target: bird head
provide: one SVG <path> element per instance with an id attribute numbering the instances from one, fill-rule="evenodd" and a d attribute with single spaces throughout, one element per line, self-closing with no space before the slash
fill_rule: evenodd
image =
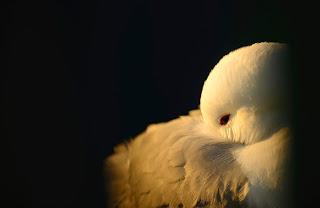
<path id="1" fill-rule="evenodd" d="M 221 138 L 228 141 L 245 144 L 252 144 L 264 140 L 280 129 L 288 126 L 290 109 L 289 104 L 290 96 L 289 92 L 288 65 L 288 47 L 284 44 L 263 42 L 244 47 L 231 52 L 220 60 L 210 73 L 204 84 L 200 101 L 200 107 L 203 119 L 208 126 Z"/>

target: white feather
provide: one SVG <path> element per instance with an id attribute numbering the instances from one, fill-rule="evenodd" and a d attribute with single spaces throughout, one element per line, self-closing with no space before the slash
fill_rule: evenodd
<path id="1" fill-rule="evenodd" d="M 285 64 L 284 60 L 285 48 L 283 44 L 271 43 L 260 43 L 236 50 L 223 58 L 213 69 L 204 85 L 201 97 L 200 110 L 193 110 L 190 114 L 165 123 L 155 124 L 150 125 L 147 130 L 128 143 L 119 146 L 115 149 L 115 153 L 106 159 L 106 169 L 107 187 L 110 207 L 139 207 L 143 208 L 152 207 L 215 207 L 270 207 L 283 206 L 281 195 L 284 168 L 287 158 L 289 135 L 289 113 L 287 103 L 287 90 L 284 72 Z M 226 113 L 231 114 L 229 123 L 223 126 L 219 125 L 219 118 Z"/>

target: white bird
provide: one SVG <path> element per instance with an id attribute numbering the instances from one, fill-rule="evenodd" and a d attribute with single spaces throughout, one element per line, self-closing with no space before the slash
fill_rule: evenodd
<path id="1" fill-rule="evenodd" d="M 288 51 L 286 44 L 263 42 L 240 48 L 223 57 L 213 69 L 204 84 L 200 101 L 200 109 L 194 110 L 187 115 L 168 122 L 149 125 L 145 132 L 128 142 L 115 147 L 115 153 L 105 159 L 105 171 L 107 182 L 108 205 L 112 207 L 125 208 L 129 207 L 136 208 L 168 207 L 176 208 L 211 207 L 215 208 L 232 207 L 287 207 L 289 199 L 285 197 L 288 192 L 286 170 L 289 157 L 289 145 L 292 133 L 290 122 L 289 87 L 287 77 L 287 63 L 286 59 Z"/>

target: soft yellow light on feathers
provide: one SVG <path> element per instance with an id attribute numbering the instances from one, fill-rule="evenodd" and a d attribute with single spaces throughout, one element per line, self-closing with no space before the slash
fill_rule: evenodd
<path id="1" fill-rule="evenodd" d="M 290 130 L 287 94 L 288 90 L 286 78 L 286 63 L 285 58 L 287 51 L 285 44 L 273 43 L 257 43 L 252 45 L 235 50 L 222 58 L 212 71 L 204 84 L 200 104 L 200 109 L 193 110 L 190 114 L 164 123 L 150 125 L 147 130 L 139 135 L 127 144 L 120 145 L 115 148 L 115 153 L 107 158 L 105 164 L 107 183 L 107 191 L 109 198 L 109 206 L 121 208 L 128 207 L 146 208 L 155 207 L 228 207 L 232 206 L 241 207 L 286 207 L 287 203 L 283 195 L 287 191 L 283 185 L 284 179 L 283 175 L 288 157 L 288 143 L 291 137 Z"/>

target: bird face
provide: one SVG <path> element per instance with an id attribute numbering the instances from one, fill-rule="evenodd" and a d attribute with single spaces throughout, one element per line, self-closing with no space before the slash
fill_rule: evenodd
<path id="1" fill-rule="evenodd" d="M 234 142 L 246 144 L 251 144 L 265 139 L 283 127 L 288 126 L 290 108 L 288 103 L 290 95 L 288 90 L 289 86 L 287 70 L 287 65 L 288 51 L 286 45 L 278 43 L 258 43 L 234 51 L 223 57 L 210 73 L 203 87 L 200 103 L 200 107 L 204 121 L 220 138 Z"/>

